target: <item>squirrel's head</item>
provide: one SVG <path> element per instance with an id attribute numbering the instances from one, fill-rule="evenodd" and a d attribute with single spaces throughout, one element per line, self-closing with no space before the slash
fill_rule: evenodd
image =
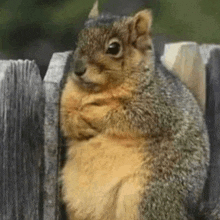
<path id="1" fill-rule="evenodd" d="M 77 47 L 74 54 L 73 69 L 74 74 L 72 74 L 74 81 L 76 81 L 78 85 L 85 89 L 96 92 L 121 84 L 127 78 L 133 74 L 143 71 L 147 68 L 150 68 L 152 56 L 152 43 L 150 31 L 152 22 L 152 16 L 150 10 L 143 10 L 130 17 L 123 17 L 108 15 L 102 15 L 98 16 L 97 11 L 97 0 L 89 16 L 89 20 L 85 24 L 85 28 L 80 33 L 78 39 Z"/>

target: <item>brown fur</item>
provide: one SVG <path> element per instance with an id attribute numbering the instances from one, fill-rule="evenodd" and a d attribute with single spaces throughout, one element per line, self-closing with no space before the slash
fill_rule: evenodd
<path id="1" fill-rule="evenodd" d="M 69 220 L 104 220 L 181 219 L 185 219 L 186 215 L 183 201 L 190 187 L 197 184 L 196 199 L 200 196 L 206 174 L 205 168 L 208 162 L 208 149 L 207 134 L 202 135 L 201 130 L 204 125 L 202 115 L 193 97 L 183 85 L 177 80 L 178 85 L 182 91 L 182 99 L 186 99 L 188 105 L 192 106 L 190 114 L 184 112 L 185 103 L 181 106 L 172 106 L 174 94 L 170 95 L 169 89 L 176 89 L 170 83 L 173 79 L 165 81 L 155 70 L 154 66 L 150 28 L 152 21 L 152 16 L 148 10 L 144 10 L 131 17 L 118 19 L 111 25 L 104 26 L 97 23 L 82 30 L 74 56 L 74 67 L 67 80 L 61 99 L 61 128 L 68 141 L 68 151 L 67 160 L 62 174 L 63 184 L 63 198 L 67 205 Z M 113 41 L 120 45 L 120 51 L 116 54 L 106 52 Z M 196 175 L 202 180 L 194 184 L 194 172 L 197 168 L 201 170 L 201 174 Z M 164 93 L 163 89 L 169 84 L 170 86 Z M 189 188 L 181 185 L 183 181 Z M 189 128 L 190 134 L 185 137 Z M 191 166 L 188 162 L 188 161 L 194 161 Z M 158 192 L 162 196 L 155 196 Z M 177 97 L 178 102 L 181 97 Z M 91 22 L 99 22 L 95 20 Z"/>
<path id="2" fill-rule="evenodd" d="M 141 148 L 144 146 L 144 141 L 131 138 L 123 138 L 107 136 L 97 136 L 96 138 L 86 141 L 74 144 L 75 148 L 69 150 L 69 158 L 63 171 L 64 179 L 64 198 L 67 202 L 68 208 L 73 216 L 77 219 L 104 219 L 140 219 L 139 216 L 138 207 L 141 202 L 143 187 L 145 182 L 150 178 L 151 171 L 146 169 L 143 173 L 142 166 L 144 158 Z M 149 154 L 149 161 L 151 156 Z"/>

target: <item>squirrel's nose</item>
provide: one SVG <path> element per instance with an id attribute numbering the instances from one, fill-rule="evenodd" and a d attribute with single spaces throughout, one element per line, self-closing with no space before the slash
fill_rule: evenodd
<path id="1" fill-rule="evenodd" d="M 79 71 L 74 71 L 74 73 L 78 76 L 82 76 L 86 71 L 86 69 Z"/>
<path id="2" fill-rule="evenodd" d="M 75 59 L 74 66 L 74 73 L 78 76 L 82 76 L 86 71 L 86 60 L 82 59 L 77 59 L 76 61 Z"/>

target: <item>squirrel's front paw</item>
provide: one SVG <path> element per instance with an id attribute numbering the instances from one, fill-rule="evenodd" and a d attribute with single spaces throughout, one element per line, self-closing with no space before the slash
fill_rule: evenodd
<path id="1" fill-rule="evenodd" d="M 74 139 L 87 139 L 91 137 L 96 136 L 99 132 L 97 128 L 93 127 L 92 126 L 91 124 L 78 115 L 68 115 L 64 114 L 61 118 L 62 118 L 61 123 L 61 128 L 67 138 Z"/>
<path id="2" fill-rule="evenodd" d="M 80 119 L 79 117 L 78 122 L 75 126 L 75 131 L 74 133 L 76 138 L 79 139 L 85 139 L 95 136 L 99 133 L 98 129 L 94 127 L 92 127 L 92 125 L 85 121 L 81 118 Z"/>

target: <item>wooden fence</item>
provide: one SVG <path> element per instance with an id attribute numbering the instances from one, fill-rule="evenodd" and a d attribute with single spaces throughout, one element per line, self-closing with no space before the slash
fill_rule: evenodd
<path id="1" fill-rule="evenodd" d="M 65 219 L 60 210 L 61 205 L 59 193 L 59 172 L 61 164 L 61 157 L 64 143 L 59 130 L 59 102 L 61 90 L 65 76 L 69 69 L 69 65 L 71 58 L 71 51 L 67 52 L 53 54 L 45 78 L 41 79 L 38 68 L 34 61 L 22 60 L 15 61 L 11 60 L 4 61 L 0 61 L 0 220 L 50 220 Z M 165 47 L 164 54 L 161 59 L 168 69 L 173 70 L 181 79 L 193 92 L 198 99 L 205 113 L 210 136 L 211 146 L 211 168 L 206 188 L 207 201 L 218 201 L 220 197 L 220 83 L 220 46 L 214 45 L 204 45 L 200 46 L 193 42 L 183 42 L 185 43 L 167 44 Z"/>

